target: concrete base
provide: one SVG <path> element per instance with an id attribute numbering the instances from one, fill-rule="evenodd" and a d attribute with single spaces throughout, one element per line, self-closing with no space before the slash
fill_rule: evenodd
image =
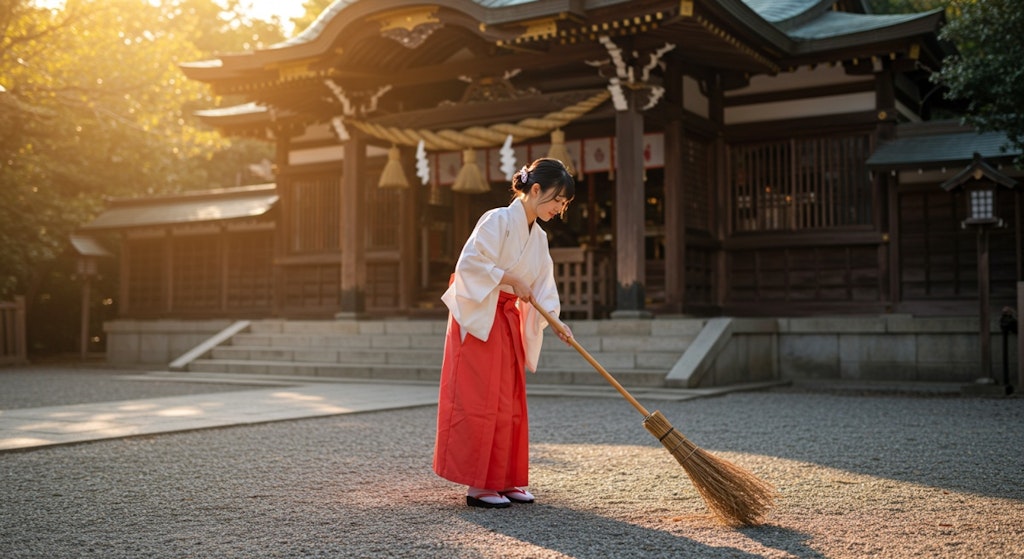
<path id="1" fill-rule="evenodd" d="M 612 320 L 619 319 L 652 319 L 653 315 L 650 311 L 640 310 L 617 310 L 611 312 L 609 316 Z"/>
<path id="2" fill-rule="evenodd" d="M 335 313 L 334 318 L 337 320 L 353 320 L 358 321 L 367 319 L 368 315 L 364 312 L 354 312 L 343 311 Z"/>
<path id="3" fill-rule="evenodd" d="M 960 391 L 961 395 L 966 396 L 993 397 L 1002 397 L 1007 396 L 1013 393 L 1013 389 L 1012 385 L 1004 385 L 991 383 L 977 382 L 976 383 L 966 384 L 962 386 Z"/>

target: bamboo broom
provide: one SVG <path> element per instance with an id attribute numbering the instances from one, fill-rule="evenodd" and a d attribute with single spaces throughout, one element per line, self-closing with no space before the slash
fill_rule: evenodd
<path id="1" fill-rule="evenodd" d="M 775 489 L 746 470 L 712 454 L 697 446 L 671 425 L 659 411 L 650 412 L 642 405 L 572 337 L 568 337 L 569 343 L 628 401 L 644 416 L 643 426 L 666 447 L 687 473 L 695 487 L 711 511 L 724 523 L 735 526 L 760 524 L 769 510 L 774 506 Z M 558 322 L 534 300 L 533 305 L 555 330 L 564 335 L 568 334 Z"/>

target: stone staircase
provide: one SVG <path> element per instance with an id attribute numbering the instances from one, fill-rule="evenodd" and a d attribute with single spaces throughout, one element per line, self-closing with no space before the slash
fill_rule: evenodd
<path id="1" fill-rule="evenodd" d="M 346 320 L 330 321 L 262 320 L 240 325 L 235 332 L 223 335 L 210 347 L 193 351 L 193 356 L 181 362 L 181 369 L 198 372 L 312 376 L 358 379 L 438 381 L 440 373 L 446 322 L 436 320 Z M 578 342 L 625 387 L 664 387 L 666 376 L 701 330 L 705 321 L 701 319 L 658 319 L 654 320 L 624 320 L 568 321 Z M 543 384 L 607 385 L 605 379 L 573 348 L 561 342 L 548 328 L 536 375 L 528 375 L 528 382 Z"/>

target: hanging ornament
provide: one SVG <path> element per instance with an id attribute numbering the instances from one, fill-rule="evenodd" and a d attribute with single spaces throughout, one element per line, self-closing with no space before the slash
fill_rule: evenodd
<path id="1" fill-rule="evenodd" d="M 339 141 L 344 142 L 349 140 L 350 136 L 344 123 L 344 118 L 340 116 L 336 116 L 331 119 L 331 125 Z"/>
<path id="2" fill-rule="evenodd" d="M 627 111 L 629 109 L 629 105 L 624 93 L 621 82 L 620 82 L 619 78 L 614 77 L 609 80 L 609 84 L 607 87 L 612 96 L 612 101 L 616 111 L 621 112 Z"/>
<path id="3" fill-rule="evenodd" d="M 420 178 L 422 186 L 428 184 L 430 177 L 430 169 L 429 160 L 426 153 L 424 140 L 421 139 L 418 143 L 416 151 L 416 175 Z"/>
<path id="4" fill-rule="evenodd" d="M 378 183 L 378 188 L 409 188 L 409 182 L 405 174 L 401 161 L 400 149 L 393 145 L 388 152 L 388 160 L 385 165 Z"/>
<path id="5" fill-rule="evenodd" d="M 551 142 L 547 157 L 561 161 L 571 176 L 580 177 L 576 166 L 573 161 L 572 156 L 567 147 L 565 141 L 565 134 L 561 129 L 557 129 L 551 132 Z"/>
<path id="6" fill-rule="evenodd" d="M 491 190 L 489 183 L 486 181 L 476 160 L 476 153 L 473 148 L 463 149 L 463 165 L 456 178 L 452 187 L 452 191 L 470 194 L 485 193 Z"/>
<path id="7" fill-rule="evenodd" d="M 501 165 L 500 169 L 507 181 L 511 181 L 513 175 L 517 170 L 515 151 L 512 147 L 513 137 L 510 133 L 506 138 L 499 152 Z"/>

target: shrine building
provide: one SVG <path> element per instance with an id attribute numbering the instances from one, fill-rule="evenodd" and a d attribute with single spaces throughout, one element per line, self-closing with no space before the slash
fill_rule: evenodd
<path id="1" fill-rule="evenodd" d="M 111 239 L 120 246 L 120 318 L 133 320 L 227 318 L 444 318 L 440 298 L 463 243 L 483 211 L 510 202 L 510 172 L 541 156 L 561 158 L 577 176 L 576 196 L 563 221 L 546 223 L 566 316 L 578 319 L 697 317 L 805 317 L 903 314 L 915 316 L 978 316 L 977 229 L 963 225 L 971 209 L 971 189 L 942 187 L 978 159 L 1001 178 L 987 195 L 1001 226 L 989 229 L 991 307 L 1016 306 L 1016 282 L 1022 279 L 1020 176 L 1004 134 L 977 132 L 958 123 L 957 109 L 930 78 L 955 49 L 938 38 L 943 11 L 896 15 L 871 15 L 861 0 L 338 0 L 295 37 L 269 47 L 181 65 L 186 77 L 209 84 L 215 95 L 241 103 L 202 110 L 197 116 L 226 135 L 267 139 L 277 147 L 269 184 L 114 202 L 80 233 Z"/>

